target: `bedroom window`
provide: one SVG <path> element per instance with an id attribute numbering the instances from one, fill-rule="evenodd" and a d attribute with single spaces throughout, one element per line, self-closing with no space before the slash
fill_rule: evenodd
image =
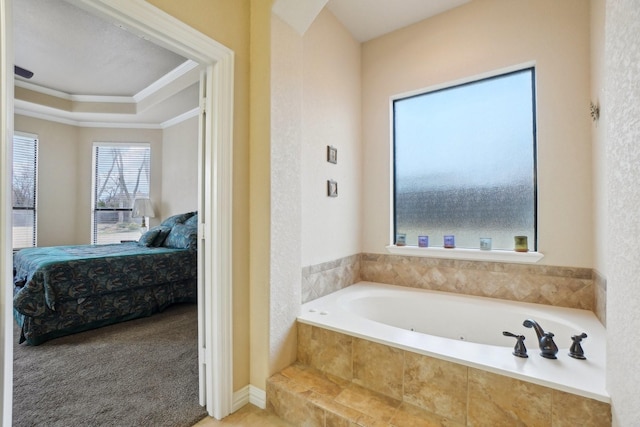
<path id="1" fill-rule="evenodd" d="M 537 250 L 536 211 L 536 135 L 535 112 L 535 68 L 528 68 L 516 71 L 411 95 L 393 100 L 394 176 L 394 235 L 405 234 L 406 244 L 417 246 L 419 235 L 429 236 L 429 246 L 443 247 L 444 235 L 455 235 L 455 247 L 477 249 L 481 238 L 492 238 L 492 249 L 514 250 L 514 236 L 528 236 L 528 248 L 533 251 Z"/>
<path id="2" fill-rule="evenodd" d="M 37 135 L 15 132 L 13 139 L 13 162 L 12 185 L 12 218 L 13 248 L 16 249 L 36 246 L 37 224 L 36 208 L 37 204 L 37 174 L 38 152 L 38 139 Z"/>
<path id="3" fill-rule="evenodd" d="M 138 240 L 140 234 L 141 218 L 132 218 L 132 209 L 133 201 L 137 198 L 148 198 L 150 191 L 150 145 L 146 143 L 94 143 L 94 168 L 92 214 L 92 244 L 118 243 L 124 240 Z"/>

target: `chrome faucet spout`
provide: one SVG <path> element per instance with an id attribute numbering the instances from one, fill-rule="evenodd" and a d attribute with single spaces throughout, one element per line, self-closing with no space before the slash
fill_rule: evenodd
<path id="1" fill-rule="evenodd" d="M 531 319 L 528 319 L 523 322 L 523 326 L 534 329 L 538 338 L 539 346 L 541 351 L 540 355 L 545 358 L 552 359 L 557 359 L 556 355 L 558 352 L 558 348 L 553 339 L 554 334 L 550 332 L 545 332 L 542 328 L 536 321 Z"/>

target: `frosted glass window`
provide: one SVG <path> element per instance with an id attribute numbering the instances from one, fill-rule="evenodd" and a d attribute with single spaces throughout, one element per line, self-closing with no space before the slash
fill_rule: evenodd
<path id="1" fill-rule="evenodd" d="M 429 235 L 430 246 L 443 246 L 443 235 L 454 235 L 456 247 L 479 248 L 480 238 L 491 237 L 493 249 L 514 250 L 514 236 L 528 236 L 529 250 L 536 250 L 536 138 L 535 115 L 535 73 L 533 68 L 514 72 L 400 99 L 393 100 L 394 142 L 394 235 L 405 232 L 407 245 L 417 245 L 418 235 Z"/>

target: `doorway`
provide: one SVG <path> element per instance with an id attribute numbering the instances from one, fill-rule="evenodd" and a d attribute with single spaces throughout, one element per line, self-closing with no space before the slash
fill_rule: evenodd
<path id="1" fill-rule="evenodd" d="M 233 82 L 233 51 L 145 2 L 120 2 L 114 5 L 105 3 L 101 0 L 71 0 L 70 2 L 94 14 L 122 24 L 131 31 L 204 66 L 201 82 L 201 91 L 199 175 L 199 282 L 198 323 L 200 379 L 200 402 L 211 416 L 220 419 L 231 412 L 232 397 L 231 284 L 232 174 Z M 10 190 L 11 152 L 13 129 L 13 60 L 11 0 L 0 0 L 0 85 L 2 96 L 1 106 L 0 183 L 0 310 L 3 335 L 2 346 L 3 363 L 0 372 L 3 382 L 2 411 L 4 425 L 11 425 L 12 391 L 12 286 L 11 207 Z"/>

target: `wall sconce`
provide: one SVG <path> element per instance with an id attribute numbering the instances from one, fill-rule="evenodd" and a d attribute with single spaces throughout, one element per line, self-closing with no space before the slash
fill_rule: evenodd
<path id="1" fill-rule="evenodd" d="M 147 231 L 146 221 L 146 217 L 152 218 L 156 216 L 149 198 L 138 198 L 134 200 L 132 211 L 132 218 L 142 218 L 141 229 L 142 234 Z"/>
<path id="2" fill-rule="evenodd" d="M 595 105 L 592 101 L 590 104 L 590 113 L 593 121 L 596 122 L 596 126 L 599 119 L 600 113 L 600 108 L 598 104 L 596 103 Z"/>

